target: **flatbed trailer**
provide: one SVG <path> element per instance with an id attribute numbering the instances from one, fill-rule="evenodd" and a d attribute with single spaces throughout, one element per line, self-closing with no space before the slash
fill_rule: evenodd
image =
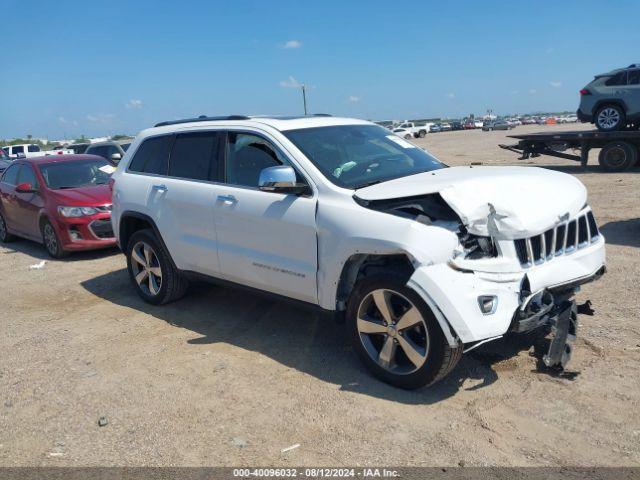
<path id="1" fill-rule="evenodd" d="M 610 172 L 620 172 L 635 166 L 638 162 L 640 146 L 640 131 L 636 130 L 605 132 L 595 131 L 575 131 L 552 133 L 537 133 L 508 136 L 518 140 L 517 144 L 509 145 L 499 144 L 501 148 L 521 154 L 520 160 L 543 155 L 547 155 L 570 160 L 579 161 L 584 168 L 587 164 L 589 151 L 593 148 L 600 148 L 599 163 L 604 170 Z M 578 150 L 580 154 L 573 154 L 565 152 L 572 149 Z"/>

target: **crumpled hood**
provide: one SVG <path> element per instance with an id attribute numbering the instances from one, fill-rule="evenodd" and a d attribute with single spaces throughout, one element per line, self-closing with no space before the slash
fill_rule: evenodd
<path id="1" fill-rule="evenodd" d="M 112 193 L 108 185 L 96 185 L 69 189 L 64 189 L 52 190 L 52 192 L 58 202 L 70 206 L 100 206 L 112 203 Z"/>
<path id="2" fill-rule="evenodd" d="M 401 178 L 359 189 L 354 194 L 362 200 L 383 200 L 439 193 L 460 218 L 469 232 L 478 235 L 507 239 L 523 238 L 539 234 L 553 226 L 568 214 L 572 216 L 578 213 L 586 203 L 587 194 L 584 185 L 573 176 L 550 170 L 532 167 L 452 167 Z"/>

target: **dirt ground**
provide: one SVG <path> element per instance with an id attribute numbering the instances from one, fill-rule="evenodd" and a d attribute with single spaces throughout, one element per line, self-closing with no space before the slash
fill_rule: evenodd
<path id="1" fill-rule="evenodd" d="M 589 169 L 582 171 L 577 163 L 542 157 L 524 162 L 496 146 L 505 141 L 506 133 L 475 131 L 437 133 L 416 141 L 448 164 L 533 165 L 557 169 L 577 176 L 588 187 L 590 202 L 608 243 L 608 273 L 601 281 L 584 286 L 577 301 L 592 300 L 595 316 L 581 316 L 579 337 L 570 370 L 565 376 L 552 376 L 538 370 L 539 342 L 495 342 L 466 355 L 450 377 L 431 388 L 408 393 L 378 382 L 365 371 L 347 342 L 344 327 L 309 312 L 242 292 L 204 285 L 196 286 L 184 300 L 164 307 L 152 307 L 140 301 L 127 279 L 124 256 L 115 251 L 81 254 L 62 261 L 48 261 L 41 270 L 28 268 L 47 256 L 39 245 L 23 240 L 0 248 L 0 465 L 113 465 L 324 466 L 391 465 L 395 466 L 468 465 L 544 466 L 549 465 L 640 465 L 640 324 L 638 280 L 640 276 L 640 168 L 627 173 L 604 174 L 597 166 L 597 151 L 592 152 Z M 516 132 L 586 128 L 572 126 L 518 127 Z M 301 446 L 284 453 L 280 450 L 297 444 Z M 102 416 L 108 423 L 97 425 Z"/>

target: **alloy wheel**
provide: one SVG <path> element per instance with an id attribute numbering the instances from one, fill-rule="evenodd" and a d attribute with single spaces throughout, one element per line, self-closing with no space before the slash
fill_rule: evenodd
<path id="1" fill-rule="evenodd" d="M 381 367 L 394 374 L 406 375 L 414 372 L 423 366 L 426 361 L 429 351 L 429 336 L 425 320 L 417 307 L 409 300 L 398 292 L 387 289 L 377 289 L 366 295 L 359 305 L 357 317 L 357 327 L 360 340 L 370 358 Z"/>
<path id="2" fill-rule="evenodd" d="M 162 270 L 156 253 L 152 247 L 145 242 L 141 241 L 135 244 L 131 252 L 131 262 L 134 279 L 141 290 L 146 294 L 152 296 L 158 295 L 162 286 Z"/>
<path id="3" fill-rule="evenodd" d="M 598 125 L 602 128 L 607 130 L 616 128 L 620 121 L 620 113 L 616 109 L 611 107 L 607 107 L 600 111 L 597 119 Z"/>
<path id="4" fill-rule="evenodd" d="M 45 246 L 52 255 L 56 255 L 58 251 L 58 241 L 54 230 L 51 224 L 47 223 L 44 227 L 43 232 Z"/>

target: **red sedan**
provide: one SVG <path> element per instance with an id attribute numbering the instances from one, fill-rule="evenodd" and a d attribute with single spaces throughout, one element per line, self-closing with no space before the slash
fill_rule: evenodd
<path id="1" fill-rule="evenodd" d="M 50 255 L 55 258 L 60 258 L 72 251 L 95 249 L 114 246 L 116 242 L 111 225 L 111 192 L 108 182 L 115 167 L 106 159 L 92 155 L 61 155 L 15 160 L 5 171 L 0 179 L 0 241 L 7 242 L 19 236 L 43 243 Z"/>

